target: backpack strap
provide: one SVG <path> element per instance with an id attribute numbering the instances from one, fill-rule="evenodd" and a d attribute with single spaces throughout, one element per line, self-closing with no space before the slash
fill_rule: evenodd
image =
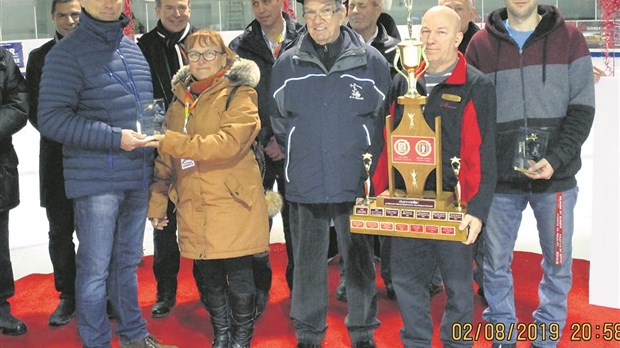
<path id="1" fill-rule="evenodd" d="M 229 106 L 232 99 L 236 93 L 240 86 L 239 85 L 235 85 L 232 89 L 227 97 L 225 105 L 225 110 L 227 110 Z"/>
<path id="2" fill-rule="evenodd" d="M 251 150 L 253 151 L 255 158 L 258 164 L 260 173 L 262 178 L 264 178 L 265 170 L 265 156 L 263 146 L 255 139 L 251 146 Z M 233 98 L 240 86 L 236 84 L 232 89 L 227 97 L 225 106 L 225 110 L 227 110 Z"/>

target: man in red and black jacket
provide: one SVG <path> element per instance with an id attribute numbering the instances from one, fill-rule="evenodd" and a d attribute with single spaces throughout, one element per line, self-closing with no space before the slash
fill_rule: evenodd
<path id="1" fill-rule="evenodd" d="M 430 313 L 430 296 L 427 288 L 435 268 L 439 267 L 446 287 L 447 299 L 440 337 L 446 346 L 471 346 L 471 342 L 453 342 L 451 333 L 453 323 L 472 323 L 473 305 L 472 244 L 478 236 L 488 214 L 496 182 L 495 132 L 496 112 L 495 92 L 492 83 L 478 70 L 467 64 L 462 54 L 457 51 L 463 35 L 460 29 L 460 19 L 456 12 L 446 6 L 436 6 L 427 11 L 422 20 L 420 35 L 428 61 L 421 64 L 419 70 L 424 72 L 417 84 L 418 93 L 428 96 L 423 113 L 428 124 L 434 129 L 434 117 L 442 116 L 442 148 L 443 190 L 453 192 L 457 179 L 451 167 L 450 158 L 457 157 L 461 158 L 460 181 L 463 201 L 467 203 L 467 213 L 459 228 L 469 230 L 466 242 L 461 242 L 407 238 L 396 238 L 392 244 L 392 280 L 404 326 L 401 335 L 404 346 L 431 345 L 433 331 Z M 405 94 L 408 82 L 399 74 L 394 80 L 390 95 L 395 127 L 402 117 L 403 107 L 395 102 L 398 96 Z M 386 184 L 387 171 L 384 152 L 373 175 L 373 185 L 376 192 L 382 192 Z M 425 189 L 435 190 L 434 172 L 426 180 Z"/>

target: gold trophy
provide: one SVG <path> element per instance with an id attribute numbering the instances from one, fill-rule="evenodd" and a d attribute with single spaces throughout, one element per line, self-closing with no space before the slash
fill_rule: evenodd
<path id="1" fill-rule="evenodd" d="M 419 40 L 412 38 L 412 27 L 411 12 L 413 8 L 413 0 L 403 0 L 408 11 L 409 37 L 399 44 L 394 65 L 400 74 L 404 76 L 408 84 L 406 95 L 398 97 L 397 103 L 403 106 L 403 116 L 398 126 L 394 128 L 391 115 L 386 116 L 386 142 L 388 166 L 388 189 L 373 199 L 367 195 L 362 204 L 355 205 L 350 219 L 351 232 L 356 233 L 416 238 L 458 241 L 465 241 L 467 237 L 466 232 L 457 229 L 465 214 L 465 210 L 461 205 L 460 186 L 453 192 L 444 192 L 442 174 L 441 119 L 438 115 L 434 119 L 434 131 L 429 126 L 422 111 L 427 99 L 416 91 L 417 80 L 423 73 L 424 62 L 425 58 L 423 45 Z M 424 190 L 428 176 L 435 171 L 435 191 Z M 395 171 L 400 173 L 405 182 L 404 191 L 395 187 Z M 455 206 L 455 191 L 459 192 Z M 399 62 L 406 71 L 399 70 Z"/>
<path id="2" fill-rule="evenodd" d="M 408 98 L 414 98 L 420 96 L 416 89 L 417 79 L 423 72 L 419 72 L 416 76 L 416 71 L 424 57 L 423 43 L 417 39 L 412 37 L 413 23 L 411 14 L 413 9 L 413 0 L 403 0 L 408 13 L 407 17 L 407 21 L 409 37 L 401 41 L 398 45 L 398 49 L 395 55 L 393 64 L 398 73 L 404 76 L 408 83 L 408 87 L 407 92 L 404 96 Z M 402 71 L 399 67 L 399 60 L 405 71 L 407 72 Z"/>

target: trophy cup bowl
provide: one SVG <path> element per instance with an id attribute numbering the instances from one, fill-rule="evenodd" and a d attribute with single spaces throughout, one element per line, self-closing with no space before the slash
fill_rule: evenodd
<path id="1" fill-rule="evenodd" d="M 423 45 L 421 41 L 413 38 L 406 38 L 397 45 L 398 49 L 395 56 L 394 62 L 394 66 L 397 71 L 406 78 L 408 85 L 407 92 L 403 97 L 412 98 L 419 96 L 416 89 L 417 78 L 415 74 L 415 71 L 419 66 L 423 58 Z M 401 70 L 399 66 L 403 67 L 405 71 Z"/>

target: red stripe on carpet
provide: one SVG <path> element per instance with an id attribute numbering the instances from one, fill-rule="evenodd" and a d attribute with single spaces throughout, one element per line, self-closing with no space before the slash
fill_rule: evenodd
<path id="1" fill-rule="evenodd" d="M 144 263 L 139 269 L 139 301 L 151 333 L 165 342 L 177 345 L 181 348 L 210 347 L 212 332 L 207 312 L 200 304 L 191 271 L 191 260 L 182 259 L 176 306 L 169 317 L 157 320 L 150 318 L 150 309 L 155 300 L 155 283 L 152 271 L 152 256 L 144 257 Z M 32 347 L 61 348 L 82 347 L 77 334 L 75 319 L 65 327 L 51 328 L 46 325 L 48 317 L 58 303 L 57 294 L 54 289 L 52 274 L 33 274 L 16 281 L 16 294 L 10 301 L 15 315 L 26 322 L 29 330 L 26 335 L 17 337 L 0 336 L 0 348 L 28 348 Z M 620 347 L 620 332 L 616 333 L 617 342 L 606 342 L 594 335 L 601 332 L 604 322 L 620 322 L 620 310 L 588 305 L 589 261 L 575 260 L 573 265 L 574 285 L 569 297 L 569 319 L 559 348 L 586 347 Z M 286 255 L 283 244 L 274 244 L 271 248 L 272 267 L 274 271 L 270 302 L 262 317 L 256 325 L 252 347 L 259 348 L 295 347 L 294 327 L 289 319 L 290 302 L 284 274 Z M 540 267 L 541 255 L 532 253 L 515 252 L 513 270 L 515 279 L 518 315 L 520 322 L 532 323 L 531 314 L 538 304 L 537 287 L 542 275 Z M 337 262 L 329 264 L 329 292 L 330 300 L 327 335 L 323 347 L 350 347 L 349 339 L 343 322 L 347 311 L 346 305 L 336 300 L 334 295 L 339 273 Z M 402 347 L 399 336 L 399 330 L 402 325 L 396 302 L 387 299 L 379 273 L 377 273 L 379 292 L 379 317 L 381 325 L 376 332 L 377 345 L 382 348 Z M 440 347 L 438 328 L 446 295 L 442 293 L 433 300 L 432 309 L 435 326 L 434 347 Z M 584 338 L 579 330 L 585 322 L 591 324 L 594 331 L 590 341 L 575 341 L 570 339 Z M 484 308 L 479 296 L 475 296 L 474 326 L 482 325 L 481 313 Z M 475 342 L 474 347 L 491 347 L 488 341 Z M 521 348 L 530 347 L 528 342 L 519 342 L 517 346 Z M 112 343 L 113 347 L 120 346 L 116 335 Z M 595 325 L 601 325 L 601 330 L 595 330 Z M 574 322 L 577 326 L 571 328 Z"/>

